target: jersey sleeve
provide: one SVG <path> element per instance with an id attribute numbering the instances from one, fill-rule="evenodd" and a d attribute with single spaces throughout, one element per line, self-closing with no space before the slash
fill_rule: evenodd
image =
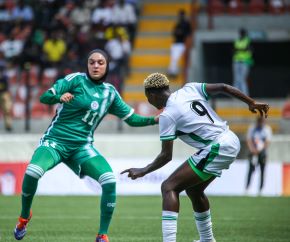
<path id="1" fill-rule="evenodd" d="M 210 97 L 206 91 L 206 83 L 202 83 L 192 82 L 190 83 L 185 84 L 189 86 L 194 90 L 192 91 L 196 92 L 201 97 L 206 100 L 209 100 Z"/>
<path id="2" fill-rule="evenodd" d="M 169 115 L 165 114 L 161 114 L 159 118 L 159 126 L 160 140 L 163 141 L 169 140 L 173 140 L 177 138 L 176 131 L 176 123 Z"/>
<path id="3" fill-rule="evenodd" d="M 108 111 L 108 113 L 112 114 L 118 117 L 123 120 L 125 120 L 129 117 L 134 113 L 134 109 L 124 102 L 123 100 L 117 91 L 115 89 L 115 96 L 111 106 L 110 107 Z"/>
<path id="4" fill-rule="evenodd" d="M 79 73 L 75 73 L 68 75 L 62 79 L 57 80 L 53 86 L 49 89 L 53 94 L 57 95 L 61 95 L 67 92 L 71 92 L 75 87 L 77 82 L 76 78 L 78 74 Z"/>

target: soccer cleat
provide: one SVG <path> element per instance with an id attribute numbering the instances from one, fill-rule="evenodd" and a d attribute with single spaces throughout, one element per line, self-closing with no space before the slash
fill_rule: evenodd
<path id="1" fill-rule="evenodd" d="M 30 214 L 28 219 L 25 219 L 21 217 L 19 217 L 18 222 L 14 230 L 14 236 L 16 240 L 22 240 L 23 238 L 26 234 L 26 228 L 27 224 L 30 220 L 32 216 L 32 211 L 30 211 Z"/>
<path id="2" fill-rule="evenodd" d="M 96 242 L 109 242 L 109 239 L 107 235 L 105 234 L 98 234 L 96 238 Z"/>

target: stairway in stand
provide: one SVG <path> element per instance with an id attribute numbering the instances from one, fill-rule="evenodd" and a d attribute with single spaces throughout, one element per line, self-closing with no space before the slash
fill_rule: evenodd
<path id="1" fill-rule="evenodd" d="M 180 9 L 184 9 L 189 16 L 191 0 L 176 0 L 162 1 L 144 0 L 136 36 L 134 49 L 130 60 L 131 74 L 125 81 L 124 95 L 125 102 L 134 103 L 147 100 L 144 94 L 143 81 L 150 73 L 157 72 L 166 74 L 170 59 L 170 46 L 173 41 L 172 36 L 172 30 L 177 18 L 177 14 Z M 182 75 L 180 74 L 177 78 L 171 81 L 171 86 L 173 90 L 179 88 L 184 82 Z"/>

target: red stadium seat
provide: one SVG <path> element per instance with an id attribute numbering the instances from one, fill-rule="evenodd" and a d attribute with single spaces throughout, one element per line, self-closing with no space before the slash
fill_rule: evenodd
<path id="1" fill-rule="evenodd" d="M 12 10 L 15 6 L 15 1 L 13 0 L 6 0 L 5 3 L 5 9 L 12 11 Z"/>
<path id="2" fill-rule="evenodd" d="M 35 101 L 32 106 L 31 114 L 32 118 L 42 118 L 48 116 L 49 116 L 49 109 L 48 105 L 43 104 L 38 101 Z"/>
<path id="3" fill-rule="evenodd" d="M 51 68 L 49 69 L 45 69 L 42 76 L 41 83 L 42 87 L 47 88 L 49 87 L 54 83 L 57 76 L 57 74 L 58 74 L 56 69 Z"/>
<path id="4" fill-rule="evenodd" d="M 248 5 L 248 12 L 252 14 L 261 14 L 265 12 L 265 4 L 263 0 L 251 0 L 249 4 Z"/>
<path id="5" fill-rule="evenodd" d="M 38 78 L 39 74 L 39 67 L 34 65 L 35 66 L 31 66 L 29 74 L 30 85 L 32 86 L 36 86 L 39 82 Z"/>
<path id="6" fill-rule="evenodd" d="M 13 117 L 17 119 L 20 119 L 24 117 L 25 115 L 25 103 L 21 101 L 15 101 L 13 104 L 12 111 Z"/>
<path id="7" fill-rule="evenodd" d="M 13 68 L 14 69 L 8 69 L 6 73 L 8 78 L 8 83 L 9 81 L 10 86 L 16 84 L 17 82 L 18 77 L 17 70 Z"/>
<path id="8" fill-rule="evenodd" d="M 282 0 L 270 0 L 269 3 L 268 7 L 269 9 L 269 13 L 274 14 L 281 14 L 285 12 L 286 11 L 286 7 L 285 4 Z"/>
<path id="9" fill-rule="evenodd" d="M 212 15 L 220 14 L 224 14 L 225 12 L 225 5 L 219 0 L 209 0 L 208 5 L 208 9 L 207 9 L 209 14 L 214 14 Z"/>
<path id="10" fill-rule="evenodd" d="M 231 0 L 228 5 L 227 9 L 229 14 L 238 15 L 242 14 L 244 11 L 244 5 L 241 0 Z"/>

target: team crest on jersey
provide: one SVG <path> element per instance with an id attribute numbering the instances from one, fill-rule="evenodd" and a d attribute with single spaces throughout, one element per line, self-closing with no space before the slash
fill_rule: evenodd
<path id="1" fill-rule="evenodd" d="M 93 110 L 97 110 L 99 106 L 98 102 L 97 101 L 93 101 L 91 104 L 91 109 Z"/>

